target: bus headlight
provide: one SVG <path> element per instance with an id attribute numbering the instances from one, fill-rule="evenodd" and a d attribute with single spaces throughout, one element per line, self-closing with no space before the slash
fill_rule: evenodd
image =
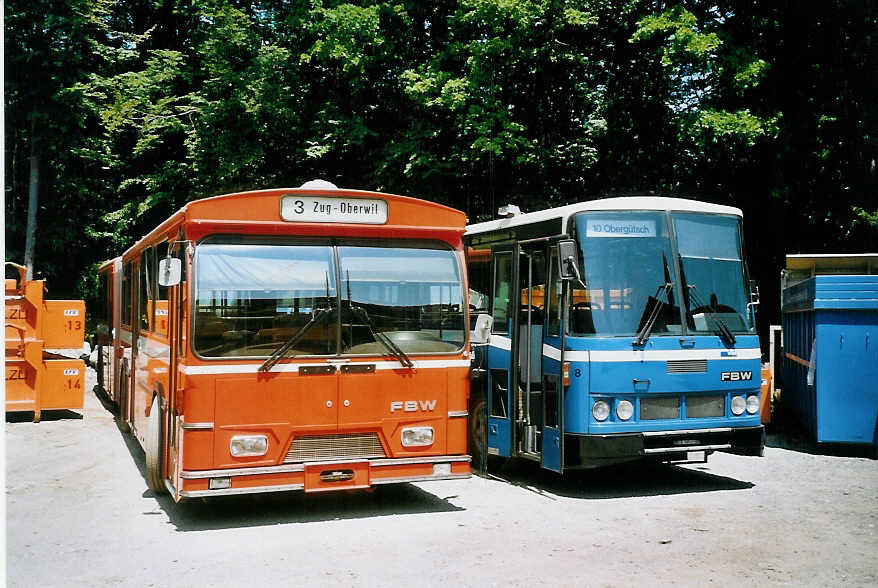
<path id="1" fill-rule="evenodd" d="M 731 411 L 736 417 L 744 413 L 746 406 L 746 402 L 743 396 L 734 396 L 731 400 Z"/>
<path id="2" fill-rule="evenodd" d="M 610 408 L 608 402 L 601 400 L 599 400 L 594 403 L 592 411 L 593 416 L 596 420 L 600 422 L 605 421 L 608 417 L 610 413 Z"/>
<path id="3" fill-rule="evenodd" d="M 629 420 L 633 415 L 634 409 L 633 405 L 630 401 L 626 400 L 620 400 L 616 406 L 616 412 L 617 416 L 620 420 L 625 421 Z"/>
<path id="4" fill-rule="evenodd" d="M 758 395 L 749 395 L 746 400 L 746 411 L 750 414 L 754 414 L 758 412 L 760 407 L 760 401 Z"/>
<path id="5" fill-rule="evenodd" d="M 433 427 L 414 427 L 412 428 L 406 428 L 402 430 L 401 439 L 402 445 L 405 447 L 428 446 L 433 444 L 434 436 L 434 431 Z"/>
<path id="6" fill-rule="evenodd" d="M 263 435 L 248 435 L 246 436 L 233 436 L 230 442 L 230 452 L 233 457 L 261 456 L 266 454 L 268 446 L 267 436 Z"/>

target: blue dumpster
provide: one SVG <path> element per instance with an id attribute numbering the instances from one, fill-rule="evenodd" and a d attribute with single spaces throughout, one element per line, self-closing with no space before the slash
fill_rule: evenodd
<path id="1" fill-rule="evenodd" d="M 781 397 L 818 443 L 877 444 L 878 440 L 878 254 L 854 255 L 788 255 L 782 278 L 781 306 L 783 315 L 784 363 L 784 385 Z"/>

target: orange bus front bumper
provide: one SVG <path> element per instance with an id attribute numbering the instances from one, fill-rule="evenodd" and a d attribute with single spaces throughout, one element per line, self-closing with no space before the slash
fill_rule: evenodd
<path id="1" fill-rule="evenodd" d="M 311 462 L 262 467 L 192 471 L 183 471 L 181 475 L 182 485 L 178 493 L 181 499 L 237 494 L 289 491 L 313 492 L 360 489 L 382 484 L 469 478 L 471 457 L 467 455 L 459 456 L 436 456 L 417 458 L 390 458 L 345 460 L 326 462 Z"/>

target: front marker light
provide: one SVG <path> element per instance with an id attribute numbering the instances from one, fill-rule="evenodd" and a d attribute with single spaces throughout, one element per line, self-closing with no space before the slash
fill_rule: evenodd
<path id="1" fill-rule="evenodd" d="M 739 416 L 744 413 L 747 404 L 743 396 L 734 396 L 731 400 L 731 411 L 735 416 Z"/>
<path id="2" fill-rule="evenodd" d="M 594 403 L 592 411 L 593 416 L 597 421 L 601 422 L 605 421 L 608 417 L 610 413 L 610 408 L 608 402 L 601 400 L 599 400 Z"/>
<path id="3" fill-rule="evenodd" d="M 263 435 L 249 435 L 245 436 L 233 436 L 230 442 L 230 452 L 233 457 L 238 457 L 261 456 L 266 454 L 268 447 L 268 443 L 267 436 Z"/>
<path id="4" fill-rule="evenodd" d="M 432 445 L 434 440 L 434 432 L 433 427 L 414 427 L 412 428 L 406 428 L 402 430 L 401 439 L 402 445 L 405 447 L 416 447 Z"/>
<path id="5" fill-rule="evenodd" d="M 623 421 L 627 421 L 633 416 L 634 410 L 633 404 L 627 400 L 620 400 L 616 406 L 616 413 L 618 418 Z"/>
<path id="6" fill-rule="evenodd" d="M 751 395 L 747 397 L 746 404 L 746 411 L 750 414 L 754 414 L 758 412 L 760 407 L 760 401 L 758 395 Z"/>

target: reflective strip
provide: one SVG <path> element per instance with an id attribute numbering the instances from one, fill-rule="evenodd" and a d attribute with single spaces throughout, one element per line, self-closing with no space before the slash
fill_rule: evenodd
<path id="1" fill-rule="evenodd" d="M 261 363 L 251 364 L 229 364 L 186 366 L 182 367 L 183 373 L 187 375 L 232 374 L 253 374 L 258 373 Z M 415 369 L 454 368 L 459 367 L 470 367 L 471 363 L 466 359 L 451 359 L 449 360 L 413 360 Z M 300 367 L 320 365 L 326 365 L 319 362 L 312 363 L 283 363 L 275 365 L 269 372 L 273 373 L 297 373 Z M 377 370 L 391 370 L 406 369 L 397 361 L 365 361 L 348 363 L 344 365 L 374 365 Z M 331 366 L 335 360 L 329 360 Z"/>
<path id="2" fill-rule="evenodd" d="M 467 417 L 469 413 L 465 410 L 460 410 L 462 411 L 449 411 L 448 413 L 448 417 L 451 418 Z"/>

